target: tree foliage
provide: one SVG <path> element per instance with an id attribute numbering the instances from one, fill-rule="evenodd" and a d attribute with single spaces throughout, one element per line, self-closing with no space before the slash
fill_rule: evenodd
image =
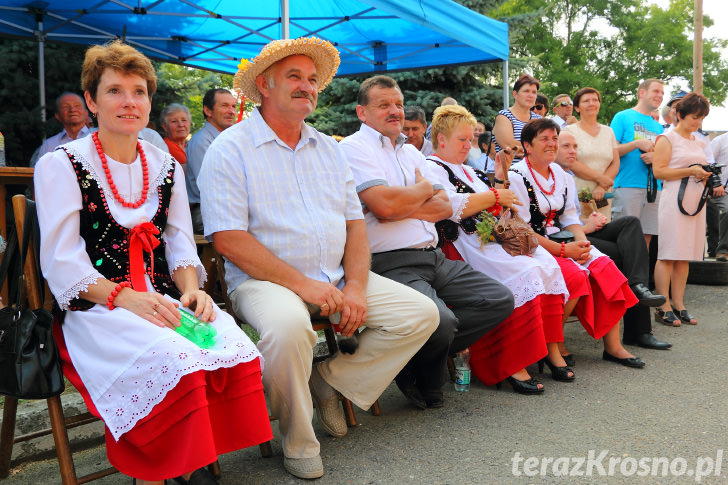
<path id="1" fill-rule="evenodd" d="M 685 87 L 692 83 L 693 70 L 692 66 L 693 0 L 671 0 L 668 7 L 664 9 L 641 0 L 509 0 L 500 11 L 504 15 L 537 14 L 531 27 L 525 31 L 521 41 L 512 44 L 512 55 L 530 57 L 529 67 L 541 82 L 541 91 L 551 98 L 560 92 L 573 94 L 581 87 L 590 86 L 600 90 L 603 98 L 600 116 L 602 122 L 608 122 L 616 112 L 636 104 L 636 88 L 642 79 L 657 78 L 667 81 L 680 80 Z M 722 104 L 728 90 L 728 77 L 725 73 L 726 62 L 720 58 L 720 50 L 726 47 L 726 41 L 704 38 L 704 94 L 715 104 Z M 709 17 L 704 17 L 704 25 L 709 27 L 712 23 Z"/>
<path id="2" fill-rule="evenodd" d="M 82 94 L 80 86 L 81 70 L 86 46 L 45 42 L 46 122 L 42 122 L 39 95 L 38 66 L 38 45 L 36 41 L 0 38 L 0 50 L 3 54 L 5 71 L 0 84 L 0 97 L 3 101 L 3 108 L 0 114 L 0 131 L 5 136 L 6 159 L 10 164 L 26 166 L 35 150 L 42 143 L 43 139 L 60 131 L 63 126 L 54 118 L 56 97 L 66 91 Z M 208 89 L 220 87 L 232 88 L 232 76 L 167 63 L 153 62 L 157 73 L 158 81 L 157 91 L 153 98 L 150 119 L 160 131 L 159 116 L 162 109 L 171 102 L 178 102 L 189 107 L 192 117 L 192 133 L 205 124 L 202 112 L 202 98 Z"/>
<path id="3" fill-rule="evenodd" d="M 161 126 L 159 122 L 159 115 L 164 107 L 171 103 L 178 103 L 186 105 L 190 109 L 192 125 L 191 132 L 193 133 L 202 127 L 204 123 L 204 116 L 202 110 L 202 101 L 205 91 L 214 88 L 232 88 L 232 75 L 216 73 L 169 63 L 154 62 L 158 78 L 157 92 L 154 97 L 150 119 L 156 123 L 157 128 L 161 131 Z"/>
<path id="4" fill-rule="evenodd" d="M 45 66 L 47 121 L 42 123 L 39 96 L 38 65 L 38 45 L 36 41 L 0 38 L 0 51 L 2 55 L 4 69 L 0 86 L 0 97 L 3 101 L 3 106 L 0 112 L 0 130 L 5 138 L 6 160 L 9 164 L 26 166 L 36 148 L 40 145 L 44 138 L 60 131 L 62 127 L 54 117 L 56 97 L 65 91 L 80 93 L 80 75 L 84 52 L 83 48 L 57 43 L 45 43 Z"/>
<path id="5" fill-rule="evenodd" d="M 460 104 L 465 106 L 481 121 L 491 126 L 496 113 L 502 106 L 502 69 L 499 63 L 420 70 L 388 74 L 397 81 L 403 92 L 405 105 L 420 105 L 425 111 L 429 119 L 435 108 L 439 106 L 443 98 L 449 96 L 454 97 Z M 360 83 L 369 76 L 354 76 L 343 78 L 335 78 L 320 96 L 317 110 L 307 120 L 321 131 L 329 134 L 348 135 L 357 130 L 360 124 L 355 112 L 357 94 Z M 492 13 L 504 0 L 459 0 L 463 5 L 485 15 L 493 17 Z M 527 23 L 528 15 L 516 15 L 508 22 L 511 37 L 520 35 L 520 29 Z M 525 64 L 520 60 L 514 60 L 511 65 L 517 69 Z"/>

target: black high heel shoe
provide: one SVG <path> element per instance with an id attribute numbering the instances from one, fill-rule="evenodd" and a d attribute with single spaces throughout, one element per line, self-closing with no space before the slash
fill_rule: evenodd
<path id="1" fill-rule="evenodd" d="M 539 373 L 543 373 L 544 365 L 548 366 L 551 372 L 552 378 L 557 381 L 568 382 L 574 381 L 575 377 L 575 374 L 571 368 L 567 366 L 561 367 L 557 367 L 549 360 L 547 356 L 540 360 L 538 364 Z M 570 372 L 573 375 L 569 375 Z"/>
<path id="2" fill-rule="evenodd" d="M 542 383 L 535 378 L 531 378 L 525 381 L 518 380 L 511 376 L 510 376 L 505 379 L 511 386 L 516 393 L 527 395 L 541 394 L 545 391 L 543 387 L 539 388 L 538 385 Z M 496 388 L 499 389 L 501 388 L 502 382 L 496 383 Z"/>
<path id="3" fill-rule="evenodd" d="M 575 359 L 574 354 L 569 353 L 571 354 L 563 355 L 562 356 L 562 357 L 569 368 L 575 366 Z"/>

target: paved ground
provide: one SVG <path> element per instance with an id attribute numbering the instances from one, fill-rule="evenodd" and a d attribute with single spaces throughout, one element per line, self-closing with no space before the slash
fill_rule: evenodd
<path id="1" fill-rule="evenodd" d="M 701 478 L 700 483 L 723 483 L 728 481 L 728 440 L 725 433 L 728 416 L 725 376 L 728 367 L 726 315 L 728 287 L 688 286 L 688 307 L 700 320 L 700 325 L 675 328 L 655 325 L 656 335 L 675 344 L 671 352 L 629 348 L 646 360 L 647 367 L 638 371 L 601 361 L 601 343 L 591 340 L 577 323 L 567 325 L 567 343 L 577 359 L 575 383 L 558 383 L 545 376 L 546 394 L 541 396 L 520 396 L 507 389 L 498 390 L 474 383 L 469 393 L 457 393 L 448 384 L 444 409 L 421 411 L 411 409 L 393 385 L 381 397 L 382 416 L 375 417 L 358 410 L 359 425 L 343 439 L 330 438 L 318 427 L 326 473 L 320 484 L 481 483 L 696 483 L 695 471 L 712 474 Z M 222 456 L 223 484 L 299 483 L 283 470 L 280 441 L 274 441 L 274 457 L 263 460 L 256 447 Z M 55 458 L 16 466 L 6 484 L 60 484 Z M 77 468 L 82 474 L 105 461 L 103 447 L 97 447 L 75 454 Z M 582 475 L 556 476 L 552 463 L 544 463 L 543 458 L 568 457 L 568 470 Z M 132 479 L 117 474 L 94 483 L 129 484 Z M 610 457 L 615 461 L 613 477 L 600 476 L 600 465 L 608 475 Z M 524 467 L 536 472 L 536 476 L 525 476 Z M 654 476 L 650 459 L 664 458 L 655 464 Z M 556 472 L 563 470 L 564 460 L 558 460 Z M 580 457 L 585 463 L 578 469 L 574 469 Z M 722 467 L 715 477 L 716 461 Z M 586 466 L 592 452 L 592 466 Z M 514 457 L 518 460 L 514 476 Z"/>

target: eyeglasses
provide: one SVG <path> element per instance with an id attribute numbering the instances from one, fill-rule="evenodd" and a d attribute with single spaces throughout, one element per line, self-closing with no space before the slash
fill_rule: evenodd
<path id="1" fill-rule="evenodd" d="M 573 106 L 573 103 L 570 101 L 562 101 L 557 104 L 563 107 L 569 106 Z"/>
<path id="2" fill-rule="evenodd" d="M 535 104 L 531 109 L 531 111 L 541 110 L 544 109 L 544 105 L 542 104 Z"/>

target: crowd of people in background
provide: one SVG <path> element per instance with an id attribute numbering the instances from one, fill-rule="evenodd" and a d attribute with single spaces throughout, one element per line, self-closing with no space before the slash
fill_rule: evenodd
<path id="1" fill-rule="evenodd" d="M 395 79 L 380 75 L 361 82 L 356 101 L 360 129 L 339 142 L 304 123 L 340 65 L 336 47 L 315 37 L 271 42 L 236 74 L 233 88 L 258 106 L 237 125 L 237 97 L 229 89 L 210 89 L 203 97 L 204 126 L 191 136 L 190 108 L 174 103 L 163 108 L 159 121 L 165 138 L 147 127 L 156 78 L 147 58 L 120 42 L 89 49 L 83 72 L 83 95 L 65 92 L 56 99 L 56 117 L 64 129 L 43 142 L 33 159 L 42 239 L 41 265 L 66 322 L 56 330 L 66 374 L 106 425 L 108 456 L 113 465 L 141 482 L 156 483 L 177 476 L 180 483 L 216 483 L 205 468 L 218 454 L 265 441 L 272 436 L 261 388 L 280 424 L 285 469 L 298 478 L 317 478 L 325 473 L 312 415 L 331 436 L 344 437 L 348 431 L 338 399 L 340 394 L 366 410 L 393 381 L 410 404 L 422 410 L 446 406 L 447 359 L 470 348 L 474 375 L 488 386 L 508 382 L 517 394 L 544 394 L 546 387 L 529 367 L 535 364 L 557 381 L 574 382 L 577 359 L 564 342 L 564 325 L 573 314 L 591 337 L 603 340 L 602 360 L 638 370 L 647 364 L 625 346 L 664 351 L 673 346 L 652 333 L 652 320 L 670 326 L 698 324 L 683 302 L 690 260 L 703 259 L 707 221 L 709 255 L 728 262 L 728 199 L 725 195 L 726 176 L 708 167 L 728 162 L 728 134 L 707 141 L 699 129 L 711 106 L 701 94 L 679 92 L 663 108 L 664 127 L 654 117 L 664 98 L 664 82 L 649 78 L 636 87 L 636 105 L 615 115 L 608 126 L 599 122 L 602 94 L 592 87 L 574 86 L 571 94 L 557 93 L 550 102 L 537 79 L 524 73 L 513 84 L 513 105 L 498 112 L 493 120 L 479 120 L 450 96 L 429 117 L 421 106 L 409 105 Z M 255 328 L 260 338 L 254 345 L 200 288 L 206 277 L 196 253 L 193 235 L 204 235 L 224 260 L 226 284 L 235 315 Z M 530 228 L 537 245 L 527 254 L 511 254 L 499 242 L 480 240 L 477 228 L 487 214 L 500 218 L 516 213 Z M 312 317 L 330 318 L 344 337 L 358 333 L 359 347 L 352 355 L 337 354 L 313 366 L 316 335 L 310 324 Z M 217 328 L 219 345 L 202 350 L 171 332 L 180 322 L 179 306 L 190 307 L 196 316 Z M 98 320 L 109 323 L 109 339 L 90 342 L 84 338 Z M 188 452 L 165 458 L 165 448 L 188 441 Z M 189 417 L 175 422 L 168 409 L 184 409 Z M 657 238 L 657 261 L 650 262 L 649 247 Z M 137 392 L 143 382 L 151 391 Z"/>

